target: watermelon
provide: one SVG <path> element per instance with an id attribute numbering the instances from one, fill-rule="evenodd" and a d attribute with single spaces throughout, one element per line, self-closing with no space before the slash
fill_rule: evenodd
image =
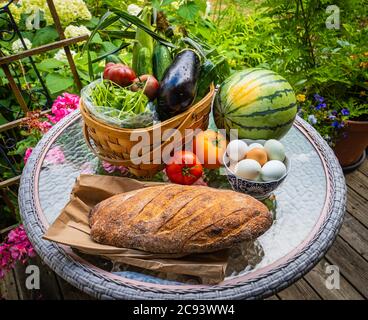
<path id="1" fill-rule="evenodd" d="M 238 138 L 243 139 L 279 139 L 286 134 L 291 127 L 295 118 L 297 112 L 297 108 L 295 94 L 291 86 L 285 78 L 270 70 L 258 68 L 249 68 L 235 73 L 223 82 L 216 97 L 214 108 L 214 118 L 217 128 L 226 129 L 228 135 L 231 129 L 238 129 Z"/>

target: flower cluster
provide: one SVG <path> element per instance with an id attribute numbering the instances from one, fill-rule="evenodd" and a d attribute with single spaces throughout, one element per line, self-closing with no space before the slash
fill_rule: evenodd
<path id="1" fill-rule="evenodd" d="M 142 8 L 135 4 L 130 4 L 129 6 L 128 4 L 127 10 L 129 14 L 136 16 L 138 16 L 138 15 L 142 10 Z"/>
<path id="2" fill-rule="evenodd" d="M 4 243 L 0 244 L 0 279 L 4 277 L 7 272 L 12 269 L 17 261 L 24 263 L 26 262 L 28 258 L 35 256 L 35 251 L 27 236 L 23 226 L 22 225 L 9 232 L 9 233 Z"/>
<path id="3" fill-rule="evenodd" d="M 60 146 L 56 146 L 52 148 L 51 148 L 46 154 L 44 161 L 47 164 L 61 164 L 65 162 L 65 156 L 63 151 Z"/>
<path id="4" fill-rule="evenodd" d="M 19 38 L 12 43 L 12 50 L 14 53 L 18 53 L 24 50 L 26 50 L 23 45 L 23 44 Z M 32 44 L 30 40 L 26 38 L 23 38 L 25 44 L 28 50 L 32 48 Z"/>
<path id="5" fill-rule="evenodd" d="M 87 27 L 83 26 L 78 26 L 70 25 L 66 27 L 64 31 L 66 39 L 67 38 L 71 38 L 80 36 L 84 35 L 88 35 L 88 37 L 91 33 L 91 32 Z"/>
<path id="6" fill-rule="evenodd" d="M 47 132 L 52 126 L 48 121 L 47 122 L 43 116 L 42 118 L 41 112 L 38 110 L 34 111 L 31 111 L 27 112 L 26 117 L 22 122 L 22 126 L 27 128 L 29 131 L 36 130 L 43 134 Z"/>
<path id="7" fill-rule="evenodd" d="M 61 94 L 63 95 L 57 97 L 57 98 L 54 102 L 51 109 L 52 115 L 47 115 L 47 117 L 52 123 L 56 123 L 58 122 L 73 111 L 77 109 L 79 105 L 79 102 L 80 98 L 78 95 L 66 93 Z"/>
<path id="8" fill-rule="evenodd" d="M 61 61 L 65 62 L 67 61 L 67 57 L 64 49 L 59 49 L 54 56 L 55 59 Z M 72 56 L 73 58 L 76 54 L 77 53 L 73 50 L 70 50 Z"/>
<path id="9" fill-rule="evenodd" d="M 36 111 L 28 112 L 25 119 L 22 123 L 23 127 L 27 128 L 30 133 L 37 134 L 41 139 L 41 135 L 45 133 L 56 123 L 62 119 L 73 111 L 78 108 L 79 104 L 79 96 L 72 94 L 67 93 L 63 93 L 63 95 L 57 97 L 52 106 L 51 110 L 51 114 L 46 115 L 46 118 L 42 116 L 40 111 Z M 45 161 L 52 164 L 59 164 L 65 162 L 65 157 L 63 151 L 58 147 L 53 147 L 48 153 L 45 158 Z M 31 147 L 28 147 L 25 152 L 24 157 L 24 163 L 26 163 L 33 150 Z"/>
<path id="10" fill-rule="evenodd" d="M 340 109 L 338 108 L 330 108 L 326 100 L 326 99 L 318 94 L 314 94 L 310 99 L 303 94 L 297 94 L 297 100 L 300 104 L 299 113 L 304 119 L 317 129 L 317 130 L 330 145 L 330 146 L 334 146 L 337 140 L 340 136 L 345 125 L 346 120 L 349 118 L 350 112 L 348 108 L 344 107 Z"/>
<path id="11" fill-rule="evenodd" d="M 113 173 L 117 171 L 124 175 L 128 174 L 128 169 L 126 167 L 122 166 L 116 166 L 109 163 L 105 161 L 102 161 L 102 166 L 104 170 L 108 173 Z"/>
<path id="12" fill-rule="evenodd" d="M 44 12 L 44 9 L 47 4 L 46 5 L 46 0 L 20 0 L 22 1 L 13 2 L 9 7 L 12 14 L 16 22 L 19 23 L 21 19 L 22 15 L 30 15 L 40 11 Z"/>
<path id="13" fill-rule="evenodd" d="M 92 16 L 85 3 L 83 0 L 53 0 L 62 25 L 68 25 L 75 21 L 82 20 L 91 20 Z M 53 20 L 50 12 L 46 3 L 45 18 L 47 24 L 53 24 Z"/>
<path id="14" fill-rule="evenodd" d="M 26 164 L 28 160 L 28 159 L 32 153 L 33 149 L 33 148 L 30 147 L 26 149 L 25 154 L 23 160 L 24 160 L 24 164 Z"/>
<path id="15" fill-rule="evenodd" d="M 80 20 L 90 20 L 92 16 L 85 3 L 83 0 L 53 0 L 54 4 L 62 25 L 68 25 L 73 22 Z M 19 23 L 23 15 L 32 15 L 36 12 L 43 12 L 47 25 L 51 25 L 54 24 L 53 19 L 48 6 L 46 0 L 22 0 L 11 4 L 10 9 L 13 15 L 16 22 Z"/>

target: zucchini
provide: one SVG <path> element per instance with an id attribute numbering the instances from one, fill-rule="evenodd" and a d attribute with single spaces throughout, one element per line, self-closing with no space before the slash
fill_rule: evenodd
<path id="1" fill-rule="evenodd" d="M 217 77 L 216 72 L 216 65 L 210 60 L 206 59 L 204 63 L 201 66 L 200 74 L 199 78 L 197 95 L 197 99 L 202 99 L 206 94 L 209 90 L 209 87 L 212 82 L 215 82 Z"/>
<path id="2" fill-rule="evenodd" d="M 138 65 L 140 51 L 142 48 L 146 48 L 149 50 L 150 56 L 150 60 L 153 50 L 153 41 L 152 37 L 143 30 L 137 27 L 135 41 L 133 49 L 133 56 L 132 67 L 135 72 L 139 75 L 141 74 L 137 71 Z M 141 20 L 145 23 L 147 27 L 151 28 L 151 11 L 149 7 L 145 7 L 142 13 Z"/>
<path id="3" fill-rule="evenodd" d="M 208 93 L 209 89 L 211 83 L 217 84 L 222 82 L 228 77 L 230 72 L 229 67 L 225 58 L 221 56 L 218 56 L 211 59 L 212 60 L 206 59 L 201 66 L 200 75 L 198 85 L 197 100 L 201 99 Z"/>
<path id="4" fill-rule="evenodd" d="M 152 75 L 152 63 L 151 54 L 150 50 L 146 47 L 142 47 L 139 51 L 137 64 L 136 69 L 136 73 L 138 76 L 146 74 Z"/>
<path id="5" fill-rule="evenodd" d="M 159 43 L 157 43 L 154 47 L 152 58 L 153 72 L 153 73 L 155 77 L 158 81 L 161 81 L 166 70 L 171 64 L 172 62 L 171 54 L 169 50 L 166 46 Z"/>

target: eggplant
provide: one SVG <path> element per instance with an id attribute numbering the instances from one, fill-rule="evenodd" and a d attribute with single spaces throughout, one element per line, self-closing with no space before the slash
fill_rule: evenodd
<path id="1" fill-rule="evenodd" d="M 189 49 L 185 49 L 178 54 L 170 66 L 166 70 L 161 81 L 157 101 L 157 112 L 161 121 L 168 119 L 187 110 L 194 100 L 196 96 L 199 76 L 201 65 L 200 56 L 193 50 Z"/>

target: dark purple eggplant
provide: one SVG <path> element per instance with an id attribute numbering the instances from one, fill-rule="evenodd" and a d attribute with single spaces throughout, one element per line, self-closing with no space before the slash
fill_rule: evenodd
<path id="1" fill-rule="evenodd" d="M 185 49 L 178 54 L 170 66 L 166 70 L 161 81 L 157 101 L 157 110 L 160 120 L 165 120 L 170 118 L 187 110 L 195 99 L 197 92 L 197 87 L 201 64 L 199 55 L 193 50 L 189 49 Z"/>

